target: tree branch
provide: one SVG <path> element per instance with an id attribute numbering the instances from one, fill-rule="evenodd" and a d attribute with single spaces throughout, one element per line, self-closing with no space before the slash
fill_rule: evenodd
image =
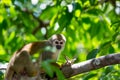
<path id="1" fill-rule="evenodd" d="M 70 66 L 64 66 L 62 67 L 62 71 L 66 78 L 69 78 L 78 74 L 86 72 L 93 70 L 94 70 L 110 65 L 119 64 L 120 62 L 120 53 L 116 53 L 118 54 L 115 53 L 114 54 L 110 54 L 106 56 L 102 56 L 98 58 L 91 59 L 87 61 L 82 62 L 74 64 Z"/>
<path id="2" fill-rule="evenodd" d="M 102 56 L 98 58 L 91 59 L 86 61 L 73 64 L 69 65 L 71 64 L 69 64 L 62 66 L 61 70 L 66 78 L 69 78 L 78 74 L 84 73 L 89 71 L 94 70 L 105 67 L 106 66 L 118 64 L 120 63 L 120 53 L 112 53 L 114 54 L 105 55 L 107 56 Z M 25 77 L 25 80 L 29 80 L 30 79 L 26 79 Z M 37 78 L 33 79 L 31 80 L 37 80 L 35 79 Z M 23 80 L 24 80 L 24 78 L 23 76 Z M 28 78 L 30 78 L 29 76 Z"/>

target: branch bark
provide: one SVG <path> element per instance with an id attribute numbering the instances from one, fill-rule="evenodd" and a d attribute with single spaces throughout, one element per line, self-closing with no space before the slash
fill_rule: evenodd
<path id="1" fill-rule="evenodd" d="M 64 66 L 62 67 L 62 71 L 66 78 L 69 78 L 78 74 L 79 74 L 93 70 L 94 70 L 107 66 L 111 65 L 118 64 L 120 63 L 120 53 L 112 53 L 114 54 L 105 55 L 107 56 L 102 56 L 98 58 L 91 59 L 87 61 L 82 62 L 74 64 L 70 66 Z"/>

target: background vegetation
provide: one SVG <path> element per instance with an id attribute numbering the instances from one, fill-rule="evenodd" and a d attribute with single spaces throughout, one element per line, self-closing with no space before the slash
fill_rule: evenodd
<path id="1" fill-rule="evenodd" d="M 67 55 L 70 59 L 77 58 L 76 62 L 79 62 L 98 57 L 103 55 L 112 54 L 120 51 L 120 1 L 118 0 L 0 0 L 0 60 L 1 64 L 5 64 L 9 61 L 12 54 L 21 47 L 25 44 L 35 41 L 47 39 L 52 35 L 57 33 L 61 33 L 65 35 L 67 39 L 67 42 L 65 48 L 59 60 L 59 63 L 63 63 L 65 60 L 63 56 L 62 55 Z M 113 65 L 89 72 L 78 75 L 72 78 L 74 80 L 106 80 L 119 80 L 120 78 L 120 66 L 119 64 L 117 65 Z M 2 80 L 3 77 L 3 73 L 4 72 L 0 71 L 0 76 Z"/>

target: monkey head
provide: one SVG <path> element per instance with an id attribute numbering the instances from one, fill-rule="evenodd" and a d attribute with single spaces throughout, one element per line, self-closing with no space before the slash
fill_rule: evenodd
<path id="1" fill-rule="evenodd" d="M 64 48 L 66 41 L 66 39 L 64 35 L 60 34 L 56 34 L 52 36 L 49 40 L 53 47 L 54 47 L 58 50 L 62 50 Z"/>

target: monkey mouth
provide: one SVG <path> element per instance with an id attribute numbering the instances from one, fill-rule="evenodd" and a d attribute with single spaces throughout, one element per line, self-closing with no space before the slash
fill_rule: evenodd
<path id="1" fill-rule="evenodd" d="M 56 45 L 57 50 L 58 49 L 61 49 L 61 46 L 60 45 Z"/>

